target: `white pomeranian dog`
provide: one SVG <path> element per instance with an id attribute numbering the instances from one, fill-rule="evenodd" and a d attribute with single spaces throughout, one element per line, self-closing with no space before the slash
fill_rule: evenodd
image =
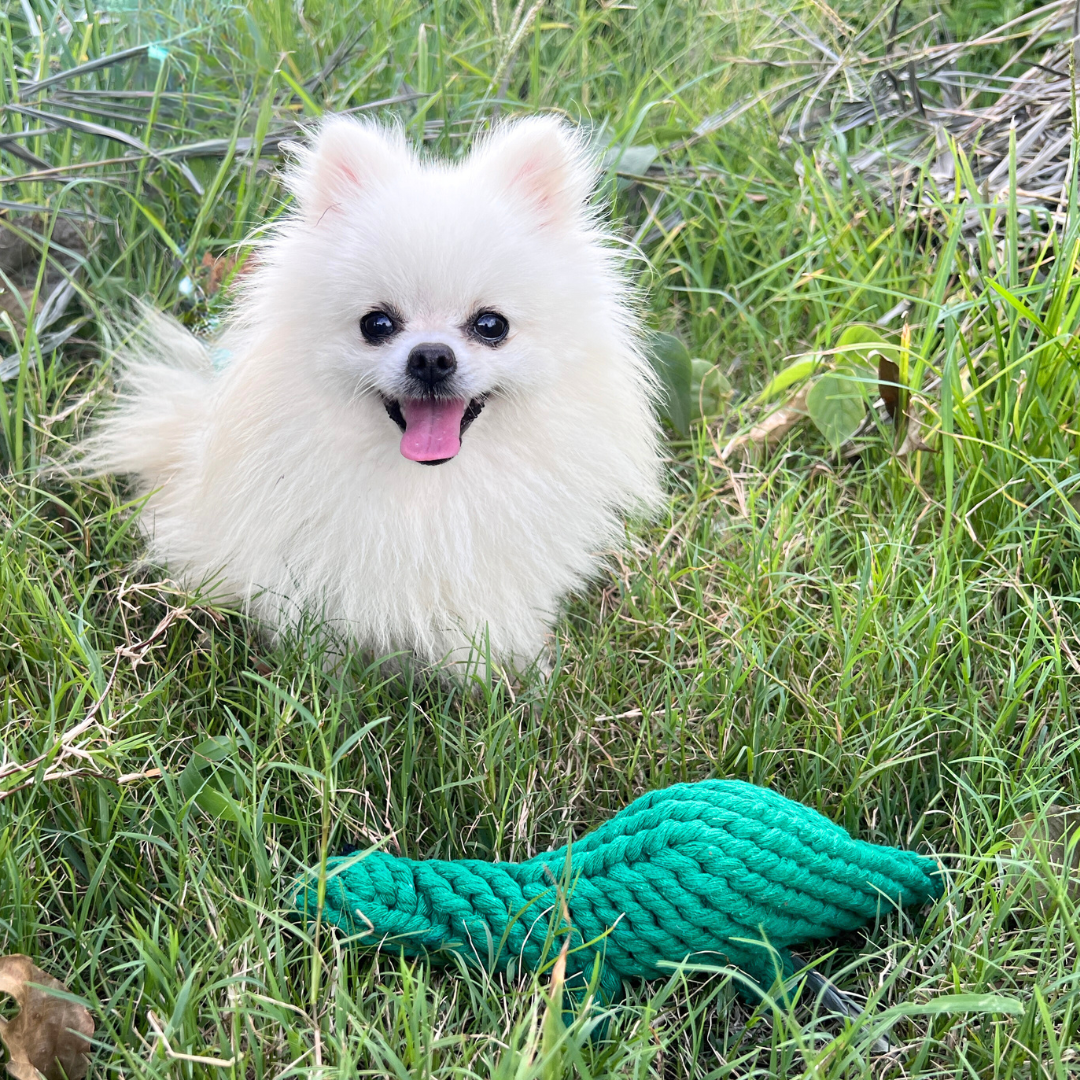
<path id="1" fill-rule="evenodd" d="M 419 158 L 397 132 L 342 117 L 326 120 L 287 174 L 297 207 L 259 251 L 221 340 L 213 347 L 162 316 L 152 316 L 120 363 L 118 398 L 84 445 L 84 472 L 127 474 L 146 500 L 141 519 L 151 558 L 190 588 L 210 583 L 276 632 L 312 615 L 358 648 L 380 655 L 405 652 L 426 663 L 497 665 L 520 671 L 541 653 L 564 596 L 589 580 L 624 534 L 623 514 L 647 512 L 661 501 L 661 470 L 651 371 L 643 354 L 619 254 L 588 204 L 596 173 L 577 134 L 553 117 L 534 117 L 501 126 L 458 165 Z"/>

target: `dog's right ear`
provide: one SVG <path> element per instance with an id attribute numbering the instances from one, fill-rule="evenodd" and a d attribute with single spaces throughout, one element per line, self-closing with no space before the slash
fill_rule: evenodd
<path id="1" fill-rule="evenodd" d="M 288 182 L 306 217 L 318 221 L 329 211 L 341 208 L 407 165 L 411 159 L 411 154 L 404 141 L 396 132 L 365 122 L 342 116 L 334 116 L 321 122 L 311 146 L 293 146 L 296 163 L 288 174 Z"/>

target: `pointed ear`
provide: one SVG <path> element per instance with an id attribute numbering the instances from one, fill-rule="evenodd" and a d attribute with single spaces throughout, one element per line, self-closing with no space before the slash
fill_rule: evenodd
<path id="1" fill-rule="evenodd" d="M 541 225 L 566 225 L 581 219 L 587 212 L 587 202 L 595 179 L 595 170 L 589 161 L 583 140 L 571 127 L 553 116 L 536 116 L 516 121 L 496 129 L 472 155 L 475 167 L 533 212 Z"/>
<path id="2" fill-rule="evenodd" d="M 373 124 L 342 116 L 333 116 L 321 123 L 313 140 L 308 146 L 292 148 L 296 163 L 288 174 L 288 182 L 302 209 L 304 216 L 317 221 L 326 213 L 359 197 L 411 163 L 412 154 L 398 133 Z"/>

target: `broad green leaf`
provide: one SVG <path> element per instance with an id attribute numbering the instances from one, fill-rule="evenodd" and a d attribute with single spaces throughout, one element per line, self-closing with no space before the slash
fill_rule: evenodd
<path id="1" fill-rule="evenodd" d="M 859 381 L 840 373 L 832 372 L 821 376 L 810 389 L 805 403 L 812 421 L 834 448 L 838 448 L 854 435 L 865 415 L 864 393 Z"/>
<path id="2" fill-rule="evenodd" d="M 933 1016 L 966 1013 L 993 1013 L 1017 1016 L 1023 1015 L 1025 1011 L 1024 1005 L 1016 999 L 994 994 L 963 993 L 959 994 L 940 995 L 925 1003 L 905 1003 L 888 1012 L 906 1016 Z"/>
<path id="3" fill-rule="evenodd" d="M 717 415 L 721 410 L 723 403 L 731 394 L 730 383 L 717 366 L 704 359 L 696 358 L 692 360 L 691 399 L 692 405 L 698 418 L 705 418 Z"/>
<path id="4" fill-rule="evenodd" d="M 873 347 L 882 345 L 891 346 L 891 342 L 879 331 L 872 327 L 860 324 L 852 324 L 843 331 L 837 341 L 836 347 L 838 350 L 851 349 L 864 345 Z"/>
<path id="5" fill-rule="evenodd" d="M 665 399 L 660 408 L 661 414 L 678 433 L 685 436 L 689 433 L 692 404 L 691 392 L 692 370 L 691 358 L 685 346 L 679 338 L 671 334 L 655 332 L 648 338 L 648 355 L 661 381 Z"/>
<path id="6" fill-rule="evenodd" d="M 227 760 L 234 751 L 234 744 L 228 736 L 213 736 L 198 744 L 192 752 L 192 762 L 198 762 L 200 768 L 204 768 L 212 763 Z"/>
<path id="7" fill-rule="evenodd" d="M 221 764 L 227 761 L 235 750 L 232 740 L 225 736 L 216 736 L 207 739 L 196 746 L 188 763 L 180 774 L 179 783 L 181 791 L 187 799 L 192 800 L 208 815 L 219 820 L 235 821 L 239 819 L 236 803 L 228 793 L 230 787 L 235 793 L 237 778 L 234 768 Z"/>
<path id="8" fill-rule="evenodd" d="M 756 404 L 762 404 L 779 395 L 789 387 L 795 383 L 810 377 L 820 362 L 820 357 L 815 355 L 797 360 L 774 375 L 766 384 L 756 399 Z"/>
<path id="9" fill-rule="evenodd" d="M 864 367 L 876 370 L 878 356 L 896 352 L 897 346 L 872 327 L 855 324 L 847 327 L 840 336 L 835 346 L 837 365 L 841 367 Z"/>
<path id="10" fill-rule="evenodd" d="M 215 782 L 214 778 L 210 777 L 205 780 L 202 786 L 197 788 L 194 797 L 194 802 L 210 817 L 219 820 L 236 822 L 240 819 L 236 803 L 223 791 L 214 786 Z"/>
<path id="11" fill-rule="evenodd" d="M 603 164 L 604 170 L 613 169 L 620 173 L 635 176 L 644 176 L 649 168 L 655 161 L 659 155 L 659 149 L 652 145 L 642 145 L 623 148 L 618 146 L 612 147 L 605 153 Z"/>

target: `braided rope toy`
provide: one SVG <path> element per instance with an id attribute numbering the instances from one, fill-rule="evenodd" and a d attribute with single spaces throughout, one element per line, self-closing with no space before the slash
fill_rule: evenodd
<path id="1" fill-rule="evenodd" d="M 323 919 L 354 934 L 359 943 L 430 958 L 453 952 L 488 970 L 539 969 L 559 952 L 569 934 L 565 987 L 580 994 L 598 968 L 600 993 L 610 1002 L 619 996 L 623 979 L 662 977 L 683 960 L 737 966 L 764 990 L 796 971 L 788 946 L 858 928 L 896 906 L 918 906 L 940 897 L 945 886 L 936 862 L 914 853 L 858 841 L 817 812 L 769 790 L 740 781 L 716 780 L 678 785 L 643 795 L 583 839 L 519 863 L 491 863 L 475 859 L 417 861 L 377 851 L 328 859 Z M 318 882 L 308 879 L 295 896 L 301 910 L 313 914 L 318 908 Z M 739 984 L 743 996 L 753 998 L 753 988 Z"/>

